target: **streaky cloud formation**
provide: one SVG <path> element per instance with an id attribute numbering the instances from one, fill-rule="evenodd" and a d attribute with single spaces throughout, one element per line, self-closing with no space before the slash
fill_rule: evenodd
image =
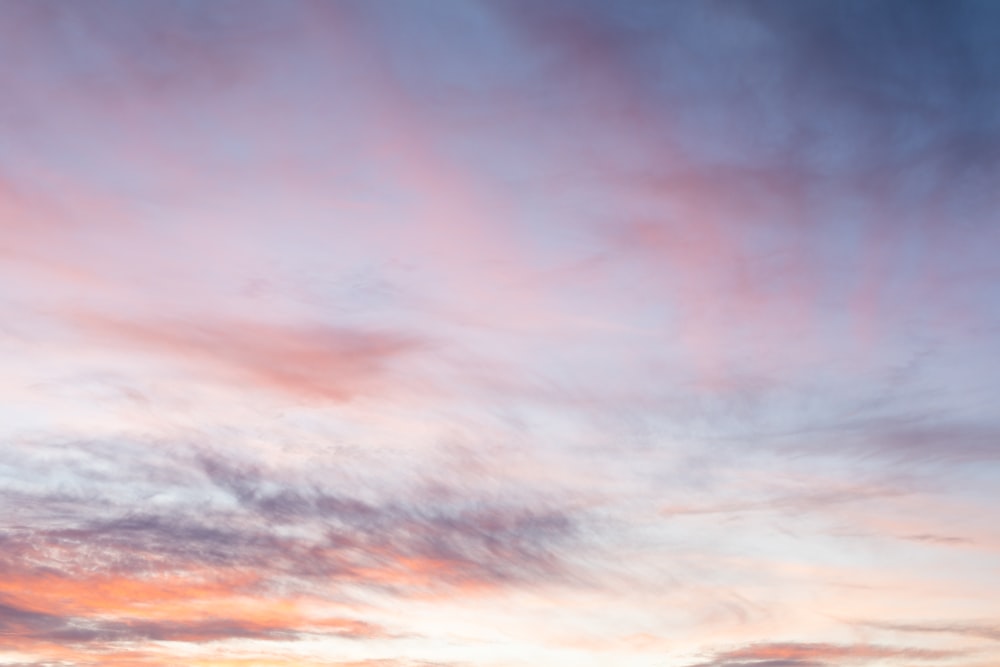
<path id="1" fill-rule="evenodd" d="M 812 0 L 658 1 L 390 0 L 159 2 L 12 0 L 0 6 L 0 666 L 79 667 L 517 667 L 824 667 L 894 665 L 989 667 L 999 662 L 1000 426 L 995 397 L 1000 391 L 1000 120 L 1000 5 L 987 1 Z"/>
<path id="2" fill-rule="evenodd" d="M 963 635 L 970 637 L 1000 641 L 1000 627 L 994 625 L 972 622 L 938 623 L 931 622 L 917 623 L 900 623 L 871 622 L 862 624 L 874 628 L 902 633 L 943 633 Z"/>
<path id="3" fill-rule="evenodd" d="M 840 664 L 862 664 L 889 659 L 932 663 L 956 657 L 957 652 L 872 645 L 845 645 L 814 643 L 777 643 L 773 644 L 755 644 L 742 648 L 720 653 L 711 662 L 701 663 L 697 667 L 740 667 L 752 665 L 768 667 L 792 667 Z"/>

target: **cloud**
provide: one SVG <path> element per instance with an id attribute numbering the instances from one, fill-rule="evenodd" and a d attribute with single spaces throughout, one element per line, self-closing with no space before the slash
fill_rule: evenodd
<path id="1" fill-rule="evenodd" d="M 825 488 L 820 490 L 804 489 L 796 493 L 790 493 L 767 499 L 706 506 L 668 506 L 661 509 L 663 516 L 672 517 L 693 515 L 734 514 L 748 512 L 786 512 L 796 514 L 813 511 L 821 511 L 832 506 L 855 503 L 862 503 L 873 499 L 888 498 L 907 494 L 908 490 L 887 486 L 862 485 L 858 484 L 839 488 Z"/>
<path id="2" fill-rule="evenodd" d="M 211 651 L 216 643 L 239 639 L 263 641 L 279 654 L 293 643 L 307 645 L 333 640 L 352 642 L 360 655 L 364 646 L 400 638 L 419 643 L 424 640 L 385 609 L 437 599 L 457 604 L 506 591 L 529 589 L 541 583 L 575 585 L 574 558 L 587 552 L 581 516 L 551 499 L 481 491 L 446 467 L 398 488 L 372 474 L 359 482 L 335 460 L 315 469 L 274 466 L 252 453 L 199 444 L 120 439 L 75 441 L 39 438 L 10 441 L 0 457 L 0 629 L 10 645 L 27 654 L 65 658 L 83 666 L 92 654 L 118 655 L 128 647 L 148 647 L 158 653 L 161 643 L 189 644 L 192 651 Z M 173 658 L 149 656 L 149 664 L 170 664 Z"/>
<path id="3" fill-rule="evenodd" d="M 931 414 L 918 412 L 908 403 L 906 394 L 891 395 L 881 401 L 882 405 L 873 405 L 872 414 L 856 413 L 846 418 L 833 418 L 826 422 L 788 431 L 759 435 L 760 440 L 769 442 L 778 450 L 797 455 L 807 453 L 824 456 L 834 444 L 839 455 L 864 460 L 880 460 L 914 467 L 957 466 L 989 462 L 1000 456 L 1000 429 L 986 419 L 961 419 L 939 409 Z"/>
<path id="4" fill-rule="evenodd" d="M 321 482 L 274 471 L 260 464 L 240 464 L 204 449 L 174 448 L 154 456 L 118 459 L 118 470 L 128 470 L 131 486 L 107 486 L 102 477 L 89 474 L 102 466 L 76 456 L 66 490 L 0 488 L 7 508 L 28 507 L 20 526 L 10 524 L 19 514 L 8 511 L 7 526 L 0 534 L 4 548 L 0 563 L 11 575 L 2 590 L 19 598 L 44 581 L 45 600 L 75 614 L 110 604 L 135 612 L 131 599 L 157 600 L 166 605 L 182 604 L 185 596 L 270 595 L 291 590 L 337 594 L 353 587 L 404 597 L 434 595 L 448 591 L 517 587 L 540 581 L 571 580 L 570 553 L 582 546 L 579 515 L 556 505 L 479 496 L 467 488 L 430 479 L 424 488 L 393 498 L 332 491 L 339 483 L 334 477 Z M 128 500 L 155 495 L 188 499 L 182 502 L 154 503 Z M 58 459 L 42 454 L 58 474 L 69 473 L 51 464 Z M 83 447 L 106 456 L 101 447 Z M 32 459 L 21 457 L 21 467 Z M 161 468 L 159 458 L 170 460 Z"/>
<path id="5" fill-rule="evenodd" d="M 971 539 L 953 536 L 941 535 L 922 533 L 923 534 L 903 535 L 901 539 L 945 545 L 961 545 L 974 543 Z"/>
<path id="6" fill-rule="evenodd" d="M 896 460 L 918 463 L 940 463 L 945 462 L 972 463 L 996 460 L 1000 455 L 1000 427 L 986 423 L 958 423 L 939 420 L 932 422 L 914 423 L 873 433 L 870 442 L 874 449 Z"/>
<path id="7" fill-rule="evenodd" d="M 894 632 L 921 634 L 949 634 L 991 640 L 1000 641 L 1000 624 L 968 622 L 895 622 L 875 621 L 865 621 L 858 624 L 870 628 Z"/>
<path id="8" fill-rule="evenodd" d="M 289 617 L 286 624 L 269 625 L 256 622 L 252 619 L 235 619 L 206 618 L 195 620 L 171 620 L 115 619 L 99 616 L 63 616 L 0 603 L 0 630 L 8 639 L 15 638 L 22 644 L 34 642 L 70 645 L 118 642 L 167 641 L 198 643 L 238 638 L 290 641 L 297 639 L 300 634 L 320 630 L 325 634 L 351 638 L 368 638 L 385 635 L 378 628 L 359 622 L 343 622 L 340 628 L 329 622 L 310 627 L 300 619 Z"/>
<path id="9" fill-rule="evenodd" d="M 962 651 L 953 651 L 906 647 L 899 647 L 865 644 L 845 644 L 785 642 L 750 644 L 741 648 L 716 653 L 710 661 L 689 665 L 693 667 L 820 667 L 844 664 L 866 664 L 889 659 L 926 662 L 947 661 L 962 654 Z"/>
<path id="10" fill-rule="evenodd" d="M 342 402 L 368 394 L 392 390 L 391 364 L 428 347 L 426 342 L 412 335 L 329 326 L 302 327 L 238 321 L 224 322 L 170 321 L 146 322 L 97 316 L 81 316 L 78 321 L 85 332 L 99 338 L 91 343 L 130 346 L 134 349 L 189 368 L 195 374 L 205 374 L 218 381 L 280 393 L 307 400 Z"/>

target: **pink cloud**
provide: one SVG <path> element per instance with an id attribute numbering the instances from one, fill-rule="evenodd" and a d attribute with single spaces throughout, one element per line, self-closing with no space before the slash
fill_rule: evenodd
<path id="1" fill-rule="evenodd" d="M 347 401 L 358 396 L 388 392 L 393 389 L 391 368 L 394 363 L 427 348 L 427 343 L 415 337 L 402 334 L 322 326 L 304 327 L 236 321 L 220 322 L 196 322 L 173 320 L 154 322 L 128 321 L 109 317 L 91 315 L 79 317 L 76 321 L 96 344 L 122 345 L 188 368 L 191 373 L 233 385 L 262 389 L 311 400 Z"/>

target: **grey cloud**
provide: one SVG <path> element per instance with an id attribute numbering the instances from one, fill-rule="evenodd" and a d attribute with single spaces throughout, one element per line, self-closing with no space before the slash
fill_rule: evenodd
<path id="1" fill-rule="evenodd" d="M 710 660 L 690 665 L 687 667 L 824 667 L 845 664 L 866 664 L 891 660 L 917 661 L 931 663 L 950 660 L 963 654 L 963 652 L 910 647 L 891 646 L 871 644 L 845 644 L 802 642 L 751 643 L 739 648 L 716 652 Z"/>
<path id="2" fill-rule="evenodd" d="M 900 539 L 946 545 L 953 545 L 970 544 L 974 541 L 965 538 L 953 536 L 930 534 L 923 534 L 905 535 Z"/>
<path id="3" fill-rule="evenodd" d="M 766 660 L 746 662 L 733 662 L 729 661 L 721 662 L 714 661 L 707 663 L 701 663 L 690 667 L 824 667 L 830 663 L 819 662 L 808 660 L 800 660 L 794 659 L 788 660 L 780 659 L 778 660 Z"/>
<path id="4" fill-rule="evenodd" d="M 78 568 L 127 574 L 195 567 L 253 567 L 263 573 L 265 588 L 272 578 L 300 580 L 302 587 L 318 578 L 406 593 L 407 586 L 449 586 L 472 582 L 507 585 L 569 577 L 571 547 L 581 547 L 580 517 L 556 506 L 482 497 L 465 488 L 436 482 L 435 490 L 391 498 L 361 498 L 347 491 L 339 493 L 329 489 L 337 483 L 289 480 L 259 466 L 231 463 L 205 450 L 188 451 L 172 449 L 171 474 L 158 477 L 145 474 L 146 465 L 156 465 L 157 457 L 120 461 L 121 479 L 133 479 L 135 498 L 164 492 L 189 499 L 161 505 L 140 501 L 136 505 L 101 490 L 100 478 L 81 477 L 66 491 L 0 489 L 8 508 L 27 506 L 31 511 L 17 524 L 10 515 L 0 537 L 5 547 L 0 567 L 18 569 L 30 561 L 68 577 L 79 576 Z M 404 585 L 370 576 L 371 571 L 403 572 L 414 558 L 431 566 L 423 580 Z M 49 561 L 45 555 L 55 548 L 64 554 L 61 561 Z"/>
<path id="5" fill-rule="evenodd" d="M 1000 623 L 964 622 L 924 622 L 920 623 L 908 622 L 867 621 L 859 624 L 863 626 L 875 629 L 897 632 L 921 634 L 952 634 L 989 640 L 1000 641 Z"/>

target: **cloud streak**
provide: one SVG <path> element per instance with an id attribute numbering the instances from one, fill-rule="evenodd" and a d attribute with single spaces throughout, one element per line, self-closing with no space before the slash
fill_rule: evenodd
<path id="1" fill-rule="evenodd" d="M 217 369 L 218 380 L 244 386 L 255 386 L 309 400 L 347 401 L 359 395 L 388 388 L 384 379 L 389 364 L 395 359 L 418 351 L 426 345 L 413 336 L 318 326 L 302 329 L 244 322 L 216 323 L 203 322 L 146 324 L 116 321 L 98 317 L 85 317 L 83 325 L 113 345 L 123 344 L 150 351 L 156 357 L 172 357 L 203 372 L 212 368 Z"/>
<path id="2" fill-rule="evenodd" d="M 890 659 L 932 663 L 951 660 L 961 654 L 956 652 L 913 648 L 862 644 L 789 643 L 761 643 L 718 653 L 709 661 L 690 667 L 740 667 L 754 665 L 765 667 L 811 667 L 817 665 L 865 664 Z"/>

